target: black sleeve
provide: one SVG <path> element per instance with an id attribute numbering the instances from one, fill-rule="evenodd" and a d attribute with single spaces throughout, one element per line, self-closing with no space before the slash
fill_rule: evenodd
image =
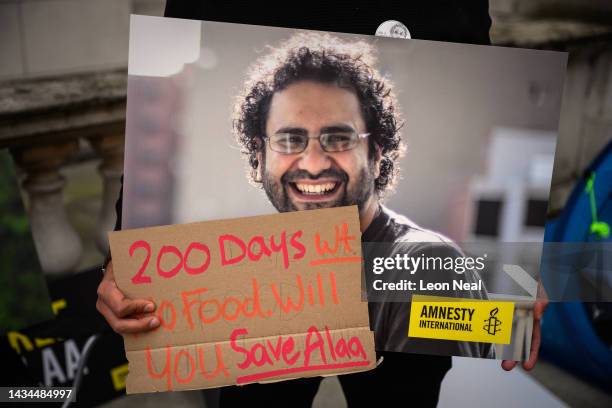
<path id="1" fill-rule="evenodd" d="M 487 45 L 491 44 L 489 31 L 492 23 L 489 12 L 489 0 L 471 0 L 473 1 L 462 2 L 466 12 L 468 14 L 469 26 L 472 32 L 472 37 L 467 42 L 475 44 Z"/>
<path id="2" fill-rule="evenodd" d="M 120 189 L 119 196 L 115 204 L 116 216 L 116 221 L 115 225 L 114 230 L 115 231 L 121 230 L 122 226 L 122 208 L 123 192 L 124 178 L 122 174 L 121 181 L 121 185 Z M 112 258 L 111 257 L 110 248 L 109 250 L 103 264 L 103 266 L 105 269 Z"/>
<path id="3" fill-rule="evenodd" d="M 122 229 L 122 208 L 123 192 L 124 178 L 122 174 L 121 181 L 121 185 L 118 199 L 117 200 L 115 205 L 116 215 L 116 221 L 114 229 L 114 231 L 117 231 Z"/>

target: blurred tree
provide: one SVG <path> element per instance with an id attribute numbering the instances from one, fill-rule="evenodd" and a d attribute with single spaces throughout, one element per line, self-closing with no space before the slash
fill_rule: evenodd
<path id="1" fill-rule="evenodd" d="M 20 329 L 53 317 L 47 287 L 37 255 L 29 225 L 28 219 L 24 209 L 11 157 L 6 150 L 1 150 L 0 155 L 0 328 L 0 333 L 9 330 Z"/>

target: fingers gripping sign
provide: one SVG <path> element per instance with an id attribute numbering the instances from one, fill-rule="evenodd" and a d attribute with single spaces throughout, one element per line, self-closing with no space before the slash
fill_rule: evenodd
<path id="1" fill-rule="evenodd" d="M 97 289 L 98 299 L 95 306 L 115 332 L 121 334 L 145 332 L 158 327 L 160 323 L 158 318 L 152 315 L 155 310 L 155 305 L 152 301 L 144 299 L 131 299 L 125 296 L 118 288 L 114 277 L 112 260 L 107 267 L 103 278 Z"/>
<path id="2" fill-rule="evenodd" d="M 530 352 L 528 360 L 524 361 L 522 365 L 523 368 L 528 371 L 532 370 L 535 366 L 538 359 L 541 340 L 541 321 L 547 306 L 548 306 L 548 297 L 541 282 L 538 282 L 537 295 L 537 299 L 534 303 L 533 308 L 533 326 Z M 501 366 L 504 370 L 509 371 L 513 369 L 517 365 L 517 361 L 505 360 L 501 362 Z"/>

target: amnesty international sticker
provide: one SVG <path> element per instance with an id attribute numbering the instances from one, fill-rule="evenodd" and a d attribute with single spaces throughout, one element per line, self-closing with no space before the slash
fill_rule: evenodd
<path id="1" fill-rule="evenodd" d="M 510 344 L 511 338 L 514 309 L 514 302 L 508 302 L 442 297 L 414 295 L 412 301 L 408 333 L 408 337 L 469 341 L 487 343 Z"/>

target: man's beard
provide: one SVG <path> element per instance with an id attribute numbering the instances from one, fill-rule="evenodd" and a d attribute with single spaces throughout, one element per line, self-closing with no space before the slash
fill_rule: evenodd
<path id="1" fill-rule="evenodd" d="M 315 176 L 304 170 L 299 170 L 287 172 L 281 177 L 280 181 L 273 179 L 264 170 L 262 177 L 263 187 L 270 201 L 279 212 L 287 212 L 300 210 L 293 203 L 289 196 L 288 190 L 290 182 L 301 179 L 306 179 L 315 180 L 326 177 L 335 179 L 342 183 L 342 191 L 336 200 L 318 203 L 311 203 L 307 202 L 303 203 L 304 210 L 344 206 L 357 205 L 360 213 L 365 206 L 367 202 L 374 193 L 374 161 L 369 161 L 368 168 L 362 168 L 350 191 L 349 189 L 349 178 L 347 173 L 338 169 L 326 169 Z M 265 168 L 265 163 L 262 163 L 262 168 Z"/>

